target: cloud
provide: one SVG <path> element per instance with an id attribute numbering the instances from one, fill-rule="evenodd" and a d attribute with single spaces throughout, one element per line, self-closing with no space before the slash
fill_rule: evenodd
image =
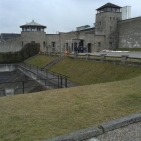
<path id="1" fill-rule="evenodd" d="M 92 26 L 95 21 L 95 19 L 96 9 L 107 3 L 107 1 L 105 0 L 98 0 L 100 1 L 92 0 L 27 0 L 29 1 L 21 0 L 0 0 L 0 14 L 1 12 L 0 21 L 0 29 L 1 33 L 20 33 L 21 31 L 22 30 L 18 27 L 26 23 L 26 22 L 30 22 L 34 19 L 37 23 L 47 26 L 46 32 L 50 33 L 54 33 L 57 31 L 69 31 L 74 30 L 79 26 L 87 25 L 87 24 Z M 124 0 L 120 0 L 116 2 L 112 0 L 110 2 L 117 5 L 121 6 L 125 6 L 127 5 L 131 6 L 132 16 L 133 17 L 135 17 L 141 15 L 140 4 L 141 6 L 141 1 L 139 0 L 130 1 Z"/>

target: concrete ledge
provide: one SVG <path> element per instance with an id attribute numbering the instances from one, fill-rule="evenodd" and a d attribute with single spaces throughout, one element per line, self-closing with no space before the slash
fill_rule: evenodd
<path id="1" fill-rule="evenodd" d="M 99 135 L 103 134 L 103 133 L 102 129 L 100 129 L 95 126 L 93 127 L 92 127 L 85 129 L 74 132 L 64 135 L 50 139 L 44 141 L 80 141 L 92 138 Z"/>
<path id="2" fill-rule="evenodd" d="M 141 121 L 141 114 L 134 114 L 132 115 L 131 115 L 121 118 L 115 120 L 105 123 L 99 125 L 98 128 L 103 130 L 103 132 L 107 132 L 112 130 L 126 126 L 133 123 Z"/>

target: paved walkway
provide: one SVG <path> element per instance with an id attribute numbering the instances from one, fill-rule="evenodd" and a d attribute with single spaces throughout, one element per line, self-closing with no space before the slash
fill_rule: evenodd
<path id="1" fill-rule="evenodd" d="M 141 122 L 136 122 L 138 123 L 131 124 L 125 127 L 121 128 L 111 131 L 110 131 L 95 138 L 87 140 L 88 141 L 141 141 Z"/>
<path id="2" fill-rule="evenodd" d="M 130 58 L 140 58 L 141 60 L 141 52 L 96 52 L 92 53 L 80 53 L 77 55 L 83 55 L 88 54 L 92 55 L 99 56 L 102 54 L 106 54 L 106 56 L 113 57 L 121 57 L 121 55 L 129 55 Z"/>

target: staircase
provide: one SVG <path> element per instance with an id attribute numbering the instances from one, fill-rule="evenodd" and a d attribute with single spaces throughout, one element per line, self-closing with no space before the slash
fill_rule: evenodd
<path id="1" fill-rule="evenodd" d="M 41 68 L 41 70 L 49 69 L 50 67 L 57 63 L 65 57 L 61 56 L 57 58 L 52 61 L 46 65 Z"/>

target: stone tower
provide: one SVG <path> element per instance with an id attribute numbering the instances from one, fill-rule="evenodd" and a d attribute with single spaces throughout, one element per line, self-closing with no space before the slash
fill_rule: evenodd
<path id="1" fill-rule="evenodd" d="M 95 10 L 97 10 L 95 27 L 95 34 L 96 36 L 103 35 L 105 39 L 104 40 L 104 47 L 101 48 L 105 49 L 108 49 L 113 50 L 117 48 L 118 44 L 118 40 L 117 23 L 120 19 L 121 21 L 121 7 L 113 4 L 112 3 L 108 3 L 104 5 L 97 9 Z"/>
<path id="2" fill-rule="evenodd" d="M 40 49 L 44 50 L 45 52 L 46 50 L 46 44 L 47 46 L 46 37 L 46 32 L 45 34 L 44 29 L 47 27 L 42 25 L 41 25 L 35 22 L 34 23 L 34 19 L 33 21 L 24 25 L 20 26 L 21 29 L 22 27 L 21 38 L 22 42 L 22 46 L 23 46 L 27 43 L 36 42 L 34 43 L 39 43 L 40 45 Z"/>

